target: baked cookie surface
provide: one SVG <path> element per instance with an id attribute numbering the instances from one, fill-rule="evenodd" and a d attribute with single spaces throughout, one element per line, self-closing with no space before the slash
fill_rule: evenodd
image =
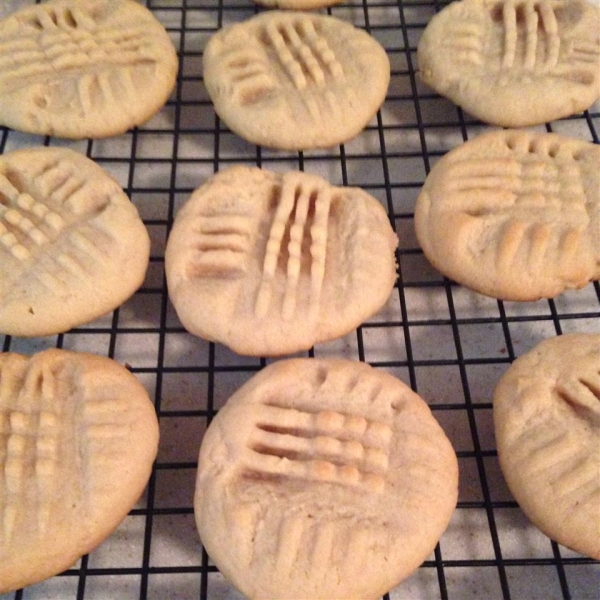
<path id="1" fill-rule="evenodd" d="M 463 0 L 452 3 L 431 19 L 421 37 L 418 47 L 419 74 L 425 83 L 483 121 L 507 127 L 521 127 L 538 124 L 568 116 L 588 108 L 600 97 L 600 8 L 584 0 Z"/>
<path id="2" fill-rule="evenodd" d="M 300 172 L 289 172 L 282 175 L 255 168 L 236 166 L 220 172 L 195 191 L 178 213 L 167 244 L 165 263 L 169 295 L 182 322 L 188 331 L 206 339 L 221 342 L 240 354 L 277 355 L 308 349 L 317 342 L 339 337 L 356 327 L 385 304 L 396 280 L 395 249 L 398 241 L 381 204 L 361 189 L 332 186 L 322 178 Z"/>
<path id="3" fill-rule="evenodd" d="M 135 207 L 118 184 L 104 170 L 91 160 L 71 150 L 58 148 L 36 148 L 0 155 L 0 333 L 23 336 L 38 336 L 55 334 L 92 320 L 116 308 L 134 293 L 143 281 L 149 261 L 150 243 L 148 233 Z"/>
<path id="4" fill-rule="evenodd" d="M 213 35 L 206 46 L 203 58 L 204 81 L 217 113 L 236 134 L 253 143 L 269 147 L 292 150 L 330 147 L 344 142 L 358 134 L 375 114 L 385 98 L 390 78 L 390 64 L 384 49 L 372 36 L 348 23 L 332 17 L 296 12 L 268 11 L 241 23 L 226 27 Z"/>
<path id="5" fill-rule="evenodd" d="M 482 294 L 506 300 L 530 301 L 555 296 L 570 288 L 579 288 L 600 276 L 600 168 L 600 146 L 558 135 L 517 131 L 497 131 L 481 135 L 453 149 L 437 162 L 425 181 L 415 208 L 415 227 L 418 240 L 428 260 L 445 275 Z"/>
<path id="6" fill-rule="evenodd" d="M 257 374 L 229 399 L 208 428 L 201 447 L 194 507 L 201 540 L 222 573 L 247 596 L 254 599 L 317 599 L 378 598 L 415 570 L 432 550 L 448 524 L 457 501 L 458 467 L 453 448 L 423 400 L 397 379 L 364 363 L 339 360 L 299 359 L 275 362 Z"/>
<path id="7" fill-rule="evenodd" d="M 77 139 L 106 137 L 120 134 L 150 118 L 165 104 L 174 86 L 177 73 L 177 55 L 166 30 L 147 8 L 131 0 L 52 0 L 47 2 L 22 9 L 0 21 L 0 123 L 15 129 L 32 133 Z"/>
<path id="8" fill-rule="evenodd" d="M 600 561 L 600 334 L 567 334 L 541 342 L 532 350 L 515 361 L 499 382 L 494 393 L 494 419 L 498 454 L 503 473 L 513 495 L 530 520 L 548 536 L 578 552 Z"/>
<path id="9" fill-rule="evenodd" d="M 64 570 L 103 541 L 122 521 L 141 495 L 149 478 L 158 443 L 158 426 L 154 408 L 145 390 L 133 375 L 110 359 L 60 350 L 47 350 L 30 358 L 15 353 L 0 353 L 0 592 L 17 589 L 40 581 Z"/>

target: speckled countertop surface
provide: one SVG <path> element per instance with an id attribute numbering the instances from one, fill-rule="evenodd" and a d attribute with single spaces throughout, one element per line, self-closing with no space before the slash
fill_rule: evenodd
<path id="1" fill-rule="evenodd" d="M 144 126 L 113 139 L 73 142 L 18 133 L 0 127 L 0 153 L 41 144 L 70 147 L 93 158 L 118 180 L 140 211 L 152 238 L 151 262 L 143 288 L 117 311 L 66 334 L 39 339 L 1 338 L 2 350 L 28 354 L 50 347 L 95 352 L 129 364 L 154 399 L 160 418 L 161 439 L 157 463 L 147 492 L 115 533 L 66 573 L 22 591 L 0 596 L 0 600 L 40 599 L 81 600 L 231 600 L 243 598 L 219 574 L 203 551 L 194 523 L 192 503 L 198 449 L 208 417 L 266 361 L 238 356 L 220 345 L 211 344 L 184 332 L 167 297 L 163 265 L 165 242 L 173 213 L 197 186 L 217 170 L 234 163 L 257 164 L 272 170 L 302 169 L 323 176 L 333 183 L 362 186 L 380 200 L 390 215 L 400 239 L 399 264 L 401 279 L 385 307 L 362 327 L 338 340 L 316 346 L 312 355 L 363 360 L 388 371 L 414 387 L 427 400 L 458 453 L 460 472 L 459 505 L 436 551 L 416 573 L 388 594 L 392 600 L 462 600 L 511 598 L 515 600 L 594 599 L 600 597 L 600 565 L 552 542 L 527 521 L 508 491 L 497 464 L 490 397 L 495 384 L 511 362 L 541 340 L 561 332 L 600 331 L 600 287 L 596 283 L 549 300 L 525 304 L 495 301 L 448 282 L 428 264 L 418 247 L 413 230 L 413 210 L 416 197 L 430 166 L 451 148 L 488 128 L 423 86 L 416 75 L 416 45 L 426 23 L 442 5 L 432 1 L 355 0 L 330 8 L 328 13 L 367 29 L 386 47 L 392 64 L 392 79 L 385 105 L 363 133 L 342 147 L 298 154 L 260 149 L 241 140 L 217 119 L 202 82 L 201 53 L 208 37 L 220 26 L 250 17 L 258 9 L 248 0 L 148 0 L 146 4 L 168 29 L 182 62 L 177 87 L 169 103 Z M 598 142 L 600 108 L 598 104 L 584 114 L 535 128 Z M 5 0 L 0 5 L 0 17 L 33 1 Z"/>

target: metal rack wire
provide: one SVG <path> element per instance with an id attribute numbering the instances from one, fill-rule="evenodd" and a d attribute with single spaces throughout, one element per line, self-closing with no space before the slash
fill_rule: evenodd
<path id="1" fill-rule="evenodd" d="M 161 425 L 161 450 L 145 495 L 120 528 L 95 551 L 66 572 L 37 586 L 0 596 L 0 600 L 65 599 L 220 600 L 241 598 L 218 572 L 202 548 L 194 525 L 192 504 L 197 454 L 202 434 L 213 415 L 234 390 L 267 363 L 263 360 L 236 356 L 223 347 L 192 337 L 181 327 L 168 300 L 163 268 L 165 242 L 178 206 L 212 173 L 233 163 L 255 164 L 273 170 L 299 169 L 321 174 L 333 183 L 360 186 L 382 201 L 401 240 L 398 255 L 399 281 L 386 307 L 362 327 L 340 340 L 318 345 L 307 355 L 344 357 L 368 362 L 398 376 L 420 393 L 428 402 L 457 450 L 461 474 L 459 503 L 451 524 L 435 551 L 413 576 L 385 596 L 391 600 L 500 598 L 513 600 L 590 599 L 600 595 L 600 565 L 550 541 L 526 520 L 503 483 L 495 451 L 491 413 L 491 394 L 495 383 L 513 359 L 544 338 L 566 332 L 600 330 L 600 287 L 597 282 L 552 300 L 524 304 L 496 301 L 471 292 L 442 277 L 426 262 L 416 242 L 412 226 L 414 200 L 433 163 L 449 149 L 488 128 L 421 85 L 416 73 L 416 43 L 427 21 L 443 4 L 432 0 L 354 0 L 322 11 L 365 28 L 385 46 L 392 64 L 392 79 L 386 102 L 366 130 L 353 141 L 328 151 L 285 153 L 251 146 L 227 130 L 217 117 L 202 85 L 201 58 L 206 38 L 223 25 L 248 18 L 259 9 L 248 0 L 146 0 L 146 4 L 165 25 L 179 51 L 179 78 L 171 100 L 152 121 L 115 139 L 75 142 L 30 136 L 0 127 L 0 153 L 39 144 L 69 146 L 95 160 L 117 179 L 139 209 L 153 240 L 151 263 L 144 285 L 132 299 L 108 316 L 62 335 L 30 340 L 0 336 L 1 351 L 31 353 L 52 346 L 98 353 L 128 364 L 154 398 Z M 596 105 L 584 113 L 540 128 L 599 143 L 600 107 Z M 1 14 L 34 1 L 14 0 L 0 8 Z"/>

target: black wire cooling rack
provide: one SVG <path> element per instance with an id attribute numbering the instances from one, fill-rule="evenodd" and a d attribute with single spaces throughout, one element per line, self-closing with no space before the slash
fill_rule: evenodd
<path id="1" fill-rule="evenodd" d="M 209 36 L 223 25 L 248 18 L 259 10 L 250 0 L 147 0 L 147 5 L 168 30 L 180 54 L 179 80 L 170 101 L 152 121 L 117 138 L 77 142 L 27 135 L 0 127 L 0 153 L 35 145 L 68 146 L 95 160 L 116 178 L 139 209 L 153 241 L 151 263 L 145 283 L 135 296 L 112 314 L 65 334 L 39 339 L 0 337 L 1 350 L 28 354 L 50 347 L 95 352 L 127 364 L 149 390 L 160 418 L 161 438 L 159 454 L 145 495 L 116 532 L 68 571 L 34 587 L 1 596 L 0 600 L 66 599 L 89 600 L 230 600 L 243 598 L 225 581 L 203 550 L 194 523 L 192 505 L 198 447 L 207 423 L 232 392 L 266 364 L 265 360 L 240 357 L 222 347 L 194 337 L 183 330 L 168 300 L 163 268 L 166 237 L 178 207 L 212 173 L 233 163 L 255 164 L 273 170 L 299 169 L 322 175 L 333 183 L 363 187 L 383 203 L 400 238 L 398 257 L 399 282 L 384 310 L 343 339 L 317 346 L 307 354 L 364 360 L 399 377 L 420 393 L 427 401 L 455 447 L 460 465 L 460 493 L 457 511 L 435 551 L 414 575 L 385 596 L 393 600 L 473 599 L 477 598 L 525 600 L 596 599 L 600 596 L 600 565 L 550 541 L 526 520 L 506 488 L 497 462 L 491 414 L 491 396 L 494 385 L 513 359 L 543 339 L 563 332 L 600 331 L 600 287 L 597 282 L 547 301 L 528 303 L 500 302 L 473 293 L 440 276 L 425 260 L 413 234 L 413 209 L 416 196 L 433 163 L 451 148 L 488 128 L 422 85 L 416 73 L 416 46 L 425 24 L 443 4 L 428 0 L 352 1 L 323 11 L 366 29 L 384 45 L 392 63 L 392 78 L 385 105 L 359 137 L 329 151 L 286 153 L 254 147 L 232 134 L 216 116 L 202 83 L 201 52 Z M 599 143 L 600 109 L 598 103 L 588 112 L 537 128 Z M 0 7 L 1 16 L 34 0 L 9 0 Z"/>

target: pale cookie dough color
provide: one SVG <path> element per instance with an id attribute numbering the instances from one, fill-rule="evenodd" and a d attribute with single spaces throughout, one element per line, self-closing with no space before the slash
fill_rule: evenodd
<path id="1" fill-rule="evenodd" d="M 149 261 L 150 241 L 147 231 L 134 206 L 117 183 L 101 168 L 85 156 L 66 149 L 39 148 L 19 151 L 0 156 L 0 332 L 20 336 L 38 336 L 59 333 L 92 320 L 116 308 L 132 295 L 143 282 Z"/>
<path id="2" fill-rule="evenodd" d="M 123 520 L 141 495 L 149 478 L 158 443 L 158 425 L 153 405 L 141 384 L 124 368 L 107 358 L 58 350 L 47 350 L 30 358 L 14 353 L 0 353 L 0 593 L 31 585 L 69 568 L 79 558 L 100 544 Z"/>
<path id="3" fill-rule="evenodd" d="M 275 148 L 294 150 L 331 147 L 351 139 L 364 128 L 384 101 L 390 79 L 390 65 L 385 51 L 373 37 L 348 23 L 331 17 L 295 12 L 268 11 L 240 24 L 229 26 L 216 33 L 208 42 L 203 57 L 204 81 L 217 113 L 234 132 L 252 143 Z"/>
<path id="4" fill-rule="evenodd" d="M 458 467 L 454 450 L 424 401 L 399 380 L 364 363 L 338 360 L 298 359 L 276 362 L 257 374 L 230 398 L 209 426 L 201 445 L 194 509 L 201 540 L 220 571 L 251 600 L 296 600 L 303 597 L 313 600 L 371 600 L 380 597 L 413 572 L 432 551 L 447 526 L 457 501 Z"/>
<path id="5" fill-rule="evenodd" d="M 482 135 L 453 149 L 436 164 L 426 179 L 415 208 L 415 227 L 418 240 L 427 258 L 443 274 L 482 294 L 505 300 L 529 301 L 553 297 L 570 288 L 579 288 L 600 277 L 600 146 L 552 134 L 517 131 L 497 131 Z"/>
<path id="6" fill-rule="evenodd" d="M 600 561 L 600 334 L 569 334 L 546 340 L 515 361 L 499 382 L 494 393 L 494 418 L 498 455 L 504 476 L 512 493 L 522 509 L 535 525 L 554 540 L 582 554 Z"/>
<path id="7" fill-rule="evenodd" d="M 571 115 L 589 108 L 600 95 L 600 9 L 585 0 L 464 0 L 452 3 L 430 20 L 418 44 L 419 73 L 425 83 L 483 121 L 507 127 L 520 127 L 542 123 Z"/>
<path id="8" fill-rule="evenodd" d="M 148 9 L 130 0 L 53 0 L 25 8 L 0 21 L 0 124 L 22 131 L 68 138 L 100 138 L 120 134 L 150 118 L 165 104 L 174 86 L 177 73 L 177 55 L 167 32 Z"/>
<path id="9" fill-rule="evenodd" d="M 335 187 L 318 177 L 299 172 L 289 172 L 282 175 L 255 168 L 236 166 L 219 173 L 197 190 L 178 213 L 168 241 L 165 258 L 169 295 L 182 322 L 188 331 L 209 340 L 221 342 L 240 354 L 272 356 L 304 350 L 319 342 L 342 336 L 355 328 L 385 304 L 395 283 L 396 273 L 394 252 L 398 241 L 381 204 L 361 189 Z"/>

